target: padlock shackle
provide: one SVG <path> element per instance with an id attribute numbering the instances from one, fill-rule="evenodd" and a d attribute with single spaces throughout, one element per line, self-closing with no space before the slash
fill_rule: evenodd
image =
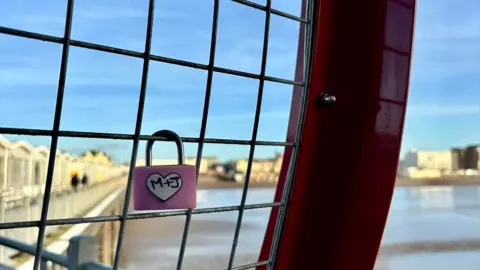
<path id="1" fill-rule="evenodd" d="M 178 161 L 179 164 L 184 164 L 184 150 L 183 143 L 179 135 L 172 131 L 168 130 L 161 130 L 152 134 L 152 136 L 161 137 L 162 137 L 168 140 L 173 141 L 175 142 L 177 147 Z M 147 141 L 146 152 L 146 166 L 151 166 L 152 160 L 152 150 L 155 140 L 151 139 Z"/>

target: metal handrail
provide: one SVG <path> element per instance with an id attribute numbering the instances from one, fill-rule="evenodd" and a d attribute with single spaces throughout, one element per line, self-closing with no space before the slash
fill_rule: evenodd
<path id="1" fill-rule="evenodd" d="M 30 196 L 25 196 L 23 193 L 24 186 L 19 186 L 15 187 L 11 187 L 4 189 L 0 189 L 0 199 L 11 201 L 21 200 L 22 199 Z M 72 190 L 72 189 L 71 185 L 67 185 L 63 184 L 63 185 L 52 186 L 52 193 L 59 193 Z M 123 175 L 115 177 L 113 177 L 101 182 L 96 182 L 89 184 L 88 188 L 92 188 L 102 184 L 108 183 L 113 181 L 117 181 L 123 178 L 125 176 Z M 38 186 L 42 186 L 40 185 L 35 185 Z M 40 193 L 43 194 L 43 191 Z"/>
<path id="2" fill-rule="evenodd" d="M 32 245 L 28 244 L 12 239 L 6 237 L 0 236 L 0 245 L 14 249 L 18 251 L 26 253 L 30 255 L 35 255 L 36 249 L 36 245 Z M 50 261 L 56 264 L 57 264 L 64 266 L 68 266 L 68 260 L 67 256 L 57 254 L 50 252 L 44 249 L 40 257 L 44 260 Z"/>
<path id="3" fill-rule="evenodd" d="M 40 257 L 42 261 L 41 266 L 41 270 L 46 269 L 46 262 L 51 262 L 61 266 L 66 267 L 70 270 L 112 270 L 112 267 L 100 263 L 95 261 L 98 256 L 98 250 L 95 237 L 90 235 L 80 235 L 71 238 L 68 250 L 67 255 L 63 255 L 50 252 L 45 249 L 42 250 Z M 21 242 L 5 237 L 0 236 L 0 245 L 14 249 L 20 252 L 23 252 L 35 256 L 36 252 L 36 245 L 32 245 Z"/>
<path id="4" fill-rule="evenodd" d="M 109 266 L 96 262 L 88 262 L 83 264 L 82 263 L 81 268 L 83 270 L 109 270 L 114 269 L 110 266 Z M 119 269 L 121 269 L 120 267 Z"/>

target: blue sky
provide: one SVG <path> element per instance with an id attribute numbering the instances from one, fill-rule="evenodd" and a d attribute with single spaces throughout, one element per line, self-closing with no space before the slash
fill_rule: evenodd
<path id="1" fill-rule="evenodd" d="M 412 65 L 409 97 L 402 149 L 404 151 L 411 148 L 440 149 L 446 149 L 452 146 L 480 143 L 480 16 L 480 1 L 474 0 L 451 1 L 447 0 L 424 0 L 417 3 L 417 12 L 413 60 Z"/>
<path id="2" fill-rule="evenodd" d="M 71 47 L 63 108 L 61 129 L 80 131 L 134 133 L 143 60 L 79 48 Z M 61 54 L 61 45 L 4 35 L 0 35 L 0 95 L 0 126 L 51 129 L 52 125 Z M 199 70 L 151 61 L 142 131 L 142 134 L 149 134 L 159 129 L 171 129 L 183 136 L 195 137 L 199 136 L 207 76 L 207 71 Z M 157 1 L 152 44 L 152 54 L 208 64 L 213 8 L 213 1 L 172 1 Z M 103 1 L 84 0 L 76 1 L 72 33 L 73 39 L 113 46 L 143 52 L 144 46 L 148 1 Z M 260 70 L 265 13 L 233 2 L 221 0 L 215 65 L 259 74 Z M 230 138 L 247 140 L 251 138 L 258 85 L 257 80 L 215 73 L 213 79 L 212 95 L 206 137 L 211 138 Z M 66 1 L 14 1 L 0 4 L 0 25 L 57 36 L 63 35 Z M 267 71 L 267 75 L 293 80 L 295 65 L 299 23 L 272 15 Z M 266 82 L 258 138 L 259 140 L 284 141 L 292 92 L 292 86 Z M 110 153 L 118 160 L 129 160 L 132 142 L 123 141 L 61 138 L 59 148 L 76 154 L 90 147 L 98 147 Z M 248 146 L 229 146 L 209 144 L 204 147 L 204 155 L 218 155 L 225 159 L 248 156 Z M 275 1 L 274 7 L 296 15 L 300 14 L 300 1 Z M 284 149 L 275 147 L 258 147 L 256 157 L 266 157 Z M 49 138 L 8 136 L 9 139 L 26 139 L 36 145 L 49 145 Z M 165 144 L 154 149 L 160 156 L 171 156 L 174 148 Z M 186 155 L 196 155 L 197 144 L 186 144 Z M 139 155 L 143 156 L 143 142 Z"/>
<path id="3" fill-rule="evenodd" d="M 412 148 L 440 149 L 480 142 L 480 64 L 478 60 L 480 55 L 480 2 L 476 0 L 463 0 L 459 3 L 449 0 L 424 0 L 418 2 L 409 102 L 402 151 Z M 72 47 L 70 51 L 69 64 L 61 128 L 67 130 L 133 133 L 141 78 L 142 60 Z M 62 45 L 0 35 L 0 126 L 49 129 L 52 125 Z M 149 134 L 158 129 L 171 129 L 183 136 L 195 137 L 199 135 L 207 72 L 156 62 L 151 62 L 142 134 Z M 164 1 L 157 1 L 154 26 L 152 53 L 206 64 L 208 59 L 213 7 L 213 1 Z M 84 0 L 76 2 L 71 38 L 139 51 L 143 51 L 148 1 L 103 1 Z M 255 73 L 260 72 L 260 60 L 262 48 L 264 13 L 226 0 L 221 0 L 216 58 L 215 65 Z M 215 73 L 207 132 L 209 138 L 250 139 L 252 130 L 258 84 L 256 80 Z M 66 0 L 35 1 L 17 1 L 0 3 L 0 25 L 62 37 Z M 293 80 L 299 23 L 272 15 L 267 75 Z M 284 141 L 291 98 L 292 86 L 266 82 L 258 140 Z M 97 147 L 108 152 L 118 160 L 128 160 L 131 152 L 131 142 L 123 141 L 62 138 L 59 143 L 60 149 L 78 154 L 88 148 Z M 204 149 L 204 155 L 218 155 L 225 159 L 248 156 L 248 146 L 240 146 L 207 144 Z M 297 15 L 300 13 L 300 1 L 273 0 L 274 8 Z M 157 156 L 173 156 L 173 145 L 164 143 L 154 148 Z M 266 157 L 284 149 L 275 147 L 257 147 L 256 157 Z M 49 145 L 49 138 L 9 136 L 8 139 L 26 139 L 36 145 Z M 186 155 L 195 155 L 197 144 L 186 144 Z M 143 142 L 138 156 L 143 156 Z"/>

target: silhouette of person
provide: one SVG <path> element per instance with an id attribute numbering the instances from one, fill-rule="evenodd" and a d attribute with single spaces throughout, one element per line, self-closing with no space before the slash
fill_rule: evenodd
<path id="1" fill-rule="evenodd" d="M 72 187 L 76 192 L 79 183 L 80 181 L 80 180 L 77 173 L 74 173 L 72 177 L 71 182 Z"/>
<path id="2" fill-rule="evenodd" d="M 85 173 L 84 176 L 82 178 L 82 186 L 85 187 L 88 185 L 88 180 L 89 180 L 87 175 Z"/>

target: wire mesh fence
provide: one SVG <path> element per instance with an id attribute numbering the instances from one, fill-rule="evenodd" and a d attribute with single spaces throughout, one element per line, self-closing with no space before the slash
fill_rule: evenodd
<path id="1" fill-rule="evenodd" d="M 236 224 L 228 262 L 225 267 L 229 269 L 248 269 L 264 265 L 272 266 L 272 259 L 275 254 L 273 247 L 270 260 L 235 266 L 234 261 L 245 211 L 256 209 L 266 209 L 274 207 L 281 207 L 279 222 L 285 213 L 292 174 L 289 174 L 286 184 L 286 191 L 279 202 L 247 204 L 247 196 L 252 176 L 252 169 L 256 146 L 276 146 L 296 148 L 298 138 L 286 142 L 257 140 L 265 83 L 271 82 L 298 87 L 305 93 L 308 79 L 308 69 L 310 62 L 310 48 L 312 44 L 312 24 L 314 1 L 304 1 L 305 10 L 301 12 L 306 16 L 300 17 L 272 8 L 272 0 L 267 0 L 265 5 L 243 0 L 231 0 L 238 4 L 264 12 L 263 37 L 260 73 L 256 74 L 243 71 L 215 66 L 216 45 L 220 11 L 223 0 L 213 0 L 213 12 L 208 65 L 152 54 L 152 34 L 154 25 L 155 1 L 149 0 L 144 52 L 130 50 L 77 40 L 71 38 L 72 20 L 75 12 L 74 0 L 68 0 L 66 12 L 63 37 L 59 37 L 0 26 L 1 34 L 54 43 L 61 44 L 62 50 L 53 124 L 52 129 L 38 129 L 7 127 L 0 127 L 0 133 L 14 135 L 47 136 L 51 138 L 43 199 L 37 207 L 38 220 L 31 220 L 14 219 L 0 224 L 2 230 L 11 229 L 37 227 L 34 269 L 38 269 L 42 262 L 40 256 L 43 249 L 47 229 L 51 226 L 119 221 L 119 231 L 116 241 L 116 247 L 113 259 L 113 269 L 118 269 L 119 265 L 127 220 L 151 219 L 163 217 L 186 216 L 176 268 L 181 270 L 193 215 L 237 211 Z M 217 144 L 244 145 L 249 147 L 241 198 L 239 205 L 143 213 L 129 213 L 129 209 L 132 186 L 132 173 L 137 161 L 137 155 L 141 141 L 150 140 L 164 141 L 164 138 L 141 134 L 150 65 L 153 61 L 207 71 L 207 76 L 199 136 L 182 138 L 185 143 L 198 143 L 196 159 L 197 175 L 201 164 L 205 144 Z M 62 109 L 64 102 L 65 87 L 69 55 L 69 50 L 72 46 L 106 53 L 121 55 L 143 60 L 141 81 L 135 125 L 135 130 L 133 134 L 95 132 L 65 130 L 61 130 Z M 52 190 L 54 186 L 56 155 L 60 137 L 126 140 L 133 143 L 129 164 L 128 179 L 125 189 L 123 208 L 119 215 L 84 217 L 70 217 L 62 215 L 58 210 L 65 205 L 55 205 L 56 196 Z M 249 140 L 234 139 L 208 138 L 206 134 L 211 97 L 214 72 L 258 80 L 258 87 L 252 133 Z M 303 24 L 301 35 L 305 36 L 303 69 L 306 76 L 300 82 L 266 75 L 270 28 L 272 16 L 277 16 Z M 281 225 L 277 224 L 275 240 L 278 241 Z M 303 101 L 299 109 L 302 116 L 304 110 Z M 289 164 L 294 167 L 294 159 Z M 107 188 L 112 191 L 113 185 Z M 106 190 L 98 188 L 98 192 Z"/>

